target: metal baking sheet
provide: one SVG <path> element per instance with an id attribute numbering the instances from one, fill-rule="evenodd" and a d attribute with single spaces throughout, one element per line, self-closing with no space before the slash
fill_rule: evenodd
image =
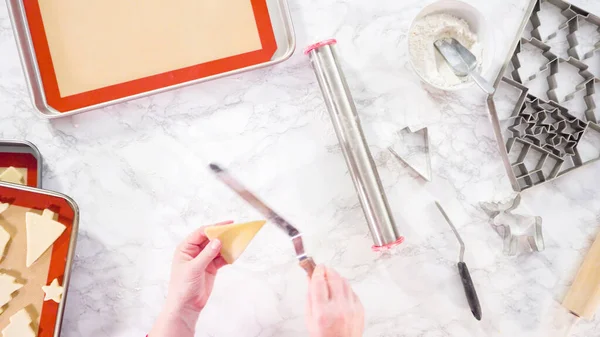
<path id="1" fill-rule="evenodd" d="M 20 170 L 25 170 L 26 186 L 41 188 L 42 186 L 42 168 L 43 163 L 41 154 L 36 146 L 30 142 L 22 140 L 14 140 L 0 139 L 0 168 L 7 168 L 12 166 Z"/>
<path id="2" fill-rule="evenodd" d="M 9 273 L 24 285 L 13 297 L 0 317 L 0 330 L 4 329 L 8 323 L 9 317 L 25 307 L 32 318 L 32 326 L 37 332 L 37 337 L 59 337 L 68 290 L 71 271 L 78 231 L 79 211 L 75 202 L 67 196 L 58 193 L 25 186 L 0 183 L 0 202 L 7 202 L 12 205 L 0 215 L 0 223 L 11 235 L 11 241 L 0 264 L 1 270 L 9 270 Z M 25 261 L 26 240 L 25 231 L 25 212 L 32 212 L 41 213 L 45 209 L 49 209 L 58 215 L 58 221 L 67 227 L 61 236 L 56 240 L 51 248 L 47 251 L 29 268 L 24 267 Z M 62 299 L 59 303 L 43 300 L 44 296 L 40 286 L 50 284 L 53 279 L 58 279 L 64 290 Z"/>
<path id="3" fill-rule="evenodd" d="M 159 93 L 189 85 L 203 82 L 222 77 L 276 64 L 289 58 L 294 52 L 296 45 L 294 30 L 287 0 L 266 0 L 272 27 L 277 46 L 275 53 L 270 61 L 201 78 L 177 84 L 146 91 L 121 98 L 106 101 L 96 104 L 61 112 L 49 105 L 42 82 L 42 77 L 33 46 L 32 36 L 26 15 L 24 2 L 19 0 L 6 0 L 9 14 L 11 19 L 23 69 L 29 89 L 31 99 L 35 108 L 44 118 L 55 118 L 67 116 L 99 108 L 154 94 Z"/>
<path id="4" fill-rule="evenodd" d="M 510 49 L 510 53 L 495 82 L 496 92 L 488 97 L 487 103 L 502 159 L 514 191 L 521 191 L 550 181 L 587 164 L 600 160 L 600 124 L 596 106 L 598 86 L 600 82 L 600 67 L 595 66 L 600 62 L 600 17 L 561 0 L 532 0 L 519 29 L 518 34 Z M 504 99 L 496 102 L 496 96 Z"/>

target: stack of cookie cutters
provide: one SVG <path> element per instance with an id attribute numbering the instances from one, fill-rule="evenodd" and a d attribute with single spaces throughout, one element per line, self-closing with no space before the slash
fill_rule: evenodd
<path id="1" fill-rule="evenodd" d="M 562 0 L 533 0 L 530 4 L 510 53 L 495 82 L 496 89 L 502 84 L 510 86 L 520 93 L 513 111 L 508 118 L 508 130 L 503 130 L 494 99 L 495 94 L 488 96 L 487 102 L 495 134 L 503 161 L 512 186 L 515 191 L 521 191 L 551 180 L 600 158 L 585 159 L 577 146 L 587 133 L 600 133 L 595 102 L 595 85 L 600 83 L 600 74 L 593 74 L 584 60 L 594 57 L 599 57 L 600 41 L 590 51 L 578 52 L 577 33 L 580 23 L 584 21 L 600 28 L 600 18 Z M 527 76 L 521 76 L 521 49 L 528 44 L 534 47 L 548 61 L 539 68 L 537 73 Z M 541 36 L 540 28 L 542 24 L 540 19 L 542 4 L 557 7 L 565 21 L 557 27 L 557 31 L 547 36 Z M 556 77 L 564 67 L 574 68 L 581 80 L 572 91 L 562 96 L 557 89 L 561 84 Z M 559 57 L 555 47 L 551 47 L 548 42 L 557 37 L 559 30 L 568 30 L 567 39 L 568 43 L 567 58 Z M 582 118 L 577 117 L 562 104 L 573 99 L 580 91 L 584 91 L 586 110 L 581 112 Z M 530 82 L 544 73 L 548 73 L 547 80 L 548 89 L 544 94 L 548 97 L 540 97 L 531 93 Z M 531 37 L 525 37 L 525 29 L 528 23 L 532 24 Z"/>

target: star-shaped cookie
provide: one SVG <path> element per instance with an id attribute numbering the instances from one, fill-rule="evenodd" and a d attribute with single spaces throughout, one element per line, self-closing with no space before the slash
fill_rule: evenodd
<path id="1" fill-rule="evenodd" d="M 42 286 L 43 292 L 44 290 L 45 296 L 44 301 L 52 300 L 56 302 L 56 303 L 60 303 L 63 293 L 63 287 L 59 285 L 58 279 L 54 279 L 49 286 Z"/>

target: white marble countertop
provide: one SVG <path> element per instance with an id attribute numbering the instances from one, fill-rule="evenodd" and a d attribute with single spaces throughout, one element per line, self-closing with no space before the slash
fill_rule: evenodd
<path id="1" fill-rule="evenodd" d="M 33 141 L 44 155 L 43 186 L 72 196 L 81 207 L 81 223 L 72 279 L 69 290 L 62 336 L 129 337 L 146 335 L 165 297 L 171 255 L 176 244 L 195 227 L 223 220 L 251 220 L 260 217 L 213 178 L 205 167 L 211 161 L 221 162 L 306 233 L 308 248 L 315 260 L 330 265 L 349 278 L 364 303 L 367 315 L 366 336 L 464 337 L 471 336 L 553 336 L 563 314 L 559 305 L 600 225 L 600 186 L 598 182 L 599 162 L 523 194 L 525 205 L 544 219 L 545 252 L 508 257 L 501 253 L 501 240 L 491 228 L 479 202 L 503 199 L 512 193 L 494 140 L 483 93 L 474 88 L 449 94 L 423 87 L 408 65 L 406 41 L 410 21 L 428 1 L 290 0 L 300 48 L 292 58 L 280 65 L 50 122 L 36 117 L 29 100 L 5 6 L 0 6 L 0 137 Z M 305 276 L 294 260 L 290 243 L 273 227 L 265 227 L 239 262 L 222 270 L 209 305 L 200 318 L 197 336 L 307 336 L 304 324 Z M 309 43 L 326 37 L 336 37 L 346 73 L 391 204 L 406 242 L 393 254 L 378 255 L 370 250 L 372 242 L 309 61 L 299 50 Z M 430 132 L 434 178 L 426 184 L 387 153 L 378 128 L 415 111 L 433 116 Z M 522 18 L 528 1 L 470 0 L 493 24 L 497 58 L 488 77 L 492 77 L 502 64 Z M 468 309 L 456 268 L 458 246 L 452 232 L 430 209 L 434 199 L 441 200 L 456 223 L 468 248 L 466 257 L 482 303 L 483 320 L 477 323 Z M 593 320 L 579 322 L 571 336 L 588 337 L 600 335 L 600 316 Z M 600 2 L 575 0 L 581 7 L 600 14 Z"/>

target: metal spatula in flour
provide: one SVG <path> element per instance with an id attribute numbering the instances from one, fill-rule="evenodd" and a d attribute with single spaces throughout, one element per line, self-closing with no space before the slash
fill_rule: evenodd
<path id="1" fill-rule="evenodd" d="M 477 64 L 477 59 L 472 53 L 455 39 L 453 38 L 443 38 L 445 39 L 440 39 L 434 42 L 434 45 L 447 62 L 457 76 L 463 77 L 467 76 L 471 76 L 477 85 L 488 94 L 494 94 L 495 88 L 480 75 L 476 70 Z"/>

